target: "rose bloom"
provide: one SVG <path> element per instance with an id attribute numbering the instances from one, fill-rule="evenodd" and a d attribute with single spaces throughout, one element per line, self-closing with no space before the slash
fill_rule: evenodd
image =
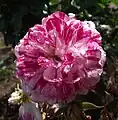
<path id="1" fill-rule="evenodd" d="M 16 70 L 17 76 L 21 79 L 23 90 L 31 95 L 32 100 L 37 101 L 46 101 L 50 103 L 63 102 L 68 102 L 72 100 L 77 94 L 82 95 L 86 94 L 89 90 L 99 82 L 101 73 L 102 73 L 106 55 L 101 46 L 101 37 L 100 33 L 96 30 L 93 22 L 89 21 L 81 21 L 74 18 L 68 16 L 62 12 L 55 12 L 42 20 L 42 24 L 40 25 L 38 24 L 31 28 L 29 30 L 22 40 L 21 39 L 19 44 L 15 46 L 15 54 L 17 58 L 16 61 Z"/>
<path id="2" fill-rule="evenodd" d="M 29 102 L 25 102 L 27 103 L 24 103 L 20 106 L 19 111 L 19 120 L 42 120 L 42 118 L 41 114 L 39 110 L 40 109 L 36 107 L 35 103 Z"/>

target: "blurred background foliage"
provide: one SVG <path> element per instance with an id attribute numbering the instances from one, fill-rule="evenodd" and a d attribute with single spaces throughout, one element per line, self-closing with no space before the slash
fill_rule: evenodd
<path id="1" fill-rule="evenodd" d="M 74 13 L 78 19 L 85 20 L 90 20 L 95 21 L 98 26 L 100 25 L 98 24 L 105 24 L 110 25 L 109 28 L 113 27 L 111 28 L 117 27 L 118 17 L 118 10 L 117 6 L 118 4 L 118 0 L 0 0 L 0 31 L 3 32 L 4 35 L 5 45 L 12 44 L 13 48 L 15 45 L 19 40 L 19 39 L 23 37 L 27 30 L 35 24 L 38 23 L 40 23 L 42 18 L 55 11 L 59 10 L 63 11 L 67 13 Z M 109 27 L 105 28 L 106 29 Z"/>
<path id="2" fill-rule="evenodd" d="M 107 60 L 104 69 L 103 75 L 101 76 L 101 80 L 98 84 L 95 90 L 96 91 L 90 91 L 88 95 L 81 98 L 87 101 L 88 101 L 98 105 L 104 105 L 104 108 L 101 112 L 100 110 L 96 111 L 95 110 L 86 112 L 91 115 L 93 120 L 118 120 L 118 0 L 0 0 L 0 31 L 3 35 L 4 38 L 3 41 L 6 46 L 10 45 L 13 48 L 26 33 L 30 27 L 34 26 L 36 24 L 40 24 L 43 17 L 44 17 L 58 10 L 64 11 L 66 13 L 74 13 L 77 19 L 84 20 L 89 20 L 93 21 L 96 25 L 96 27 L 101 34 L 103 39 L 103 47 L 107 54 Z M 9 58 L 14 56 L 10 54 L 8 54 L 4 57 L 0 57 L 0 71 L 1 77 L 0 79 L 3 79 L 3 76 L 9 75 L 11 72 L 9 64 Z M 1 45 L 1 39 L 0 41 L 0 47 Z M 7 67 L 4 66 L 9 66 L 7 70 Z"/>

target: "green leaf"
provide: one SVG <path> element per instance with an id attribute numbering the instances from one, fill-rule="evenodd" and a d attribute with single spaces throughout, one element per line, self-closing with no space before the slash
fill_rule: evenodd
<path id="1" fill-rule="evenodd" d="M 55 5 L 50 5 L 50 10 L 51 12 L 55 12 L 55 10 L 57 10 L 59 4 L 53 4 Z"/>
<path id="2" fill-rule="evenodd" d="M 113 4 L 114 2 L 117 6 L 118 4 L 118 0 L 113 0 Z"/>
<path id="3" fill-rule="evenodd" d="M 59 2 L 56 0 L 50 0 L 50 2 L 53 6 L 53 4 L 57 4 Z"/>
<path id="4" fill-rule="evenodd" d="M 101 8 L 103 8 L 101 9 L 105 8 L 105 5 L 101 3 L 96 4 Z"/>
<path id="5" fill-rule="evenodd" d="M 92 103 L 88 102 L 81 102 L 80 104 L 82 109 L 86 111 L 87 110 L 100 109 L 104 107 L 105 106 L 98 106 Z"/>
<path id="6" fill-rule="evenodd" d="M 100 109 L 104 108 L 104 106 L 98 106 L 92 103 L 88 102 L 77 101 L 73 101 L 72 103 L 77 105 L 79 108 L 84 110 L 85 112 L 87 110 Z"/>

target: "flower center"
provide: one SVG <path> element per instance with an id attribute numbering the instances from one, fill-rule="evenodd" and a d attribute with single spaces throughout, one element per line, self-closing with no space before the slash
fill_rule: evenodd
<path id="1" fill-rule="evenodd" d="M 60 57 L 56 55 L 54 55 L 53 58 L 53 60 L 57 68 L 61 66 L 61 63 L 62 61 Z"/>
<path id="2" fill-rule="evenodd" d="M 60 57 L 56 55 L 53 56 L 55 61 L 60 62 L 62 61 Z"/>

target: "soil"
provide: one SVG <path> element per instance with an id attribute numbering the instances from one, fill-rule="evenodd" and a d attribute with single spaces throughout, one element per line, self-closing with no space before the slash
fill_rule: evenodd
<path id="1" fill-rule="evenodd" d="M 17 105 L 9 104 L 8 102 L 8 98 L 9 98 L 11 93 L 13 92 L 17 82 L 19 81 L 15 79 L 17 78 L 14 78 L 13 74 L 9 77 L 11 78 L 7 78 L 7 80 L 0 80 L 0 120 L 17 120 L 18 118 L 18 114 L 19 106 Z M 12 48 L 3 48 L 1 49 L 0 47 L 0 60 L 2 60 L 2 59 L 5 55 L 9 55 L 10 49 Z M 10 63 L 9 62 L 13 61 L 13 57 L 11 55 L 10 58 L 7 64 L 6 65 L 6 66 L 10 64 L 14 64 L 12 63 L 14 62 Z"/>
<path id="2" fill-rule="evenodd" d="M 16 80 L 14 79 L 10 79 L 10 80 L 6 82 L 4 81 L 0 82 L 0 120 L 17 120 L 18 118 L 18 114 L 19 106 L 17 105 L 9 104 L 8 102 L 8 98 L 9 98 L 11 93 L 13 92 L 16 85 Z"/>

